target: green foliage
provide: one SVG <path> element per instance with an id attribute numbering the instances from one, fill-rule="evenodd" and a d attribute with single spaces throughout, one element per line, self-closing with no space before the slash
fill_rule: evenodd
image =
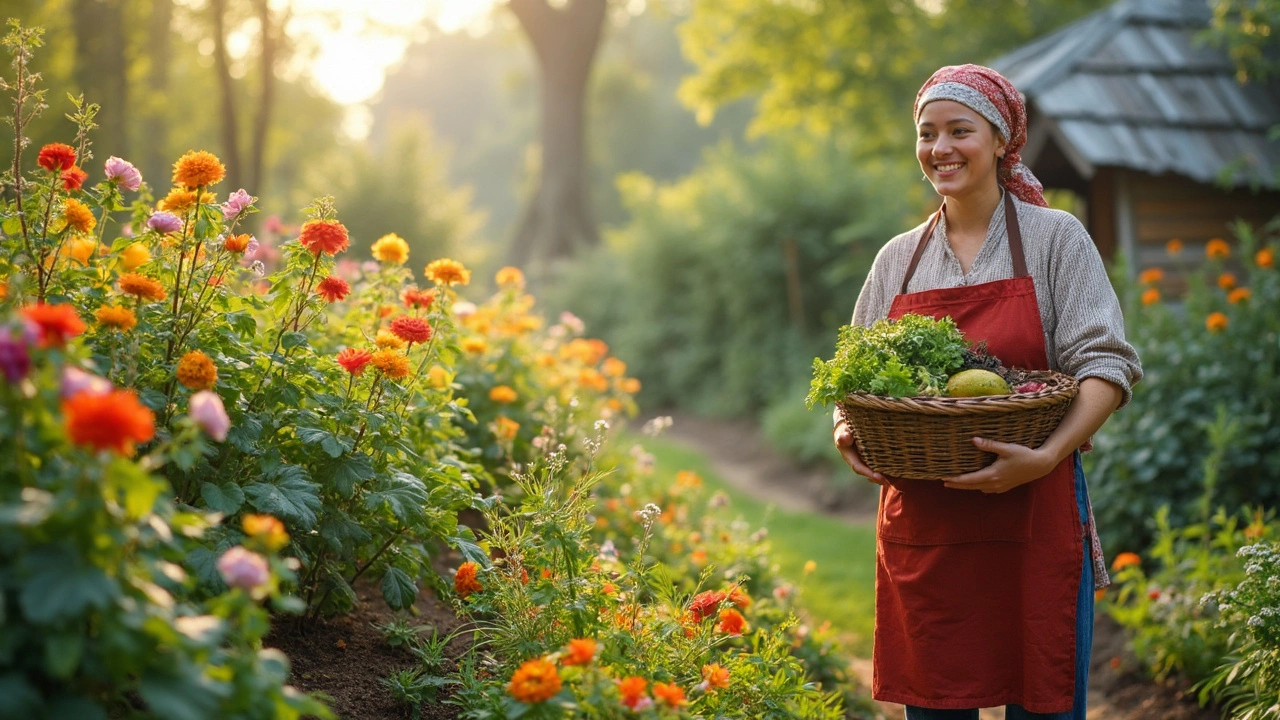
<path id="1" fill-rule="evenodd" d="M 1212 0 L 1213 20 L 1210 28 L 1201 35 L 1214 45 L 1225 48 L 1237 68 L 1240 82 L 1253 81 L 1264 83 L 1280 71 L 1280 59 L 1275 51 L 1276 37 L 1280 30 L 1280 3 L 1275 0 Z"/>
<path id="2" fill-rule="evenodd" d="M 1237 507 L 1249 503 L 1272 507 L 1280 505 L 1280 352 L 1280 278 L 1273 261 L 1279 228 L 1276 223 L 1257 231 L 1242 223 L 1235 226 L 1238 256 L 1222 259 L 1174 258 L 1174 264 L 1182 269 L 1189 289 L 1183 302 L 1141 304 L 1143 293 L 1168 291 L 1179 283 L 1171 276 L 1146 287 L 1118 284 L 1130 328 L 1129 337 L 1142 359 L 1144 379 L 1135 386 L 1132 402 L 1110 419 L 1094 439 L 1096 451 L 1085 455 L 1093 481 L 1094 505 L 1103 539 L 1111 549 L 1139 550 L 1149 544 L 1153 529 L 1149 523 L 1157 508 L 1169 504 L 1171 524 L 1178 527 L 1199 516 L 1203 486 L 1201 471 L 1215 445 L 1204 441 L 1221 408 L 1239 427 L 1226 442 L 1210 504 Z M 1210 317 L 1226 326 L 1215 331 L 1208 328 Z M 1244 289 L 1222 288 L 1219 283 Z"/>
<path id="3" fill-rule="evenodd" d="M 1229 633 L 1232 651 L 1226 662 L 1200 686 L 1201 698 L 1210 697 L 1219 702 L 1236 720 L 1274 720 L 1280 717 L 1280 609 L 1280 542 L 1259 542 L 1240 548 L 1236 556 L 1246 563 L 1244 577 L 1234 589 L 1218 591 L 1206 597 L 1206 602 L 1216 604 L 1220 613 L 1219 632 Z"/>
<path id="4" fill-rule="evenodd" d="M 820 359 L 814 359 L 814 376 L 806 403 L 810 408 L 819 403 L 825 406 L 843 399 L 850 393 L 861 392 L 894 397 L 925 395 L 941 395 L 948 377 L 963 366 L 967 343 L 950 316 L 939 319 L 907 313 L 898 320 L 881 319 L 869 327 L 848 325 L 841 328 L 835 356 L 825 363 Z"/>

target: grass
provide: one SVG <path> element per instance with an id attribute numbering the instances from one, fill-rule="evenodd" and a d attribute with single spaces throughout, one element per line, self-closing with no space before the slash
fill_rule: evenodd
<path id="1" fill-rule="evenodd" d="M 849 650 L 864 657 L 870 657 L 874 619 L 875 535 L 874 522 L 853 524 L 815 513 L 785 511 L 736 489 L 715 473 L 708 458 L 700 453 L 663 438 L 646 438 L 637 439 L 656 459 L 658 472 L 671 474 L 683 469 L 697 471 L 711 491 L 722 490 L 732 499 L 732 509 L 751 525 L 768 527 L 771 556 L 778 565 L 781 575 L 801 589 L 802 603 L 817 622 L 829 621 Z M 811 560 L 816 563 L 816 570 L 806 577 L 802 568 Z"/>

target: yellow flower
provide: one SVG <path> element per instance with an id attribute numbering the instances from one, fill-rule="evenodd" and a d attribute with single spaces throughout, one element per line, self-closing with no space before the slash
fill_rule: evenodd
<path id="1" fill-rule="evenodd" d="M 207 390 L 213 387 L 217 379 L 217 370 L 212 360 L 205 354 L 197 349 L 187 353 L 179 360 L 176 370 L 177 380 L 186 387 L 193 390 Z"/>
<path id="2" fill-rule="evenodd" d="M 522 271 L 515 267 L 508 266 L 501 269 L 496 273 L 495 280 L 496 284 L 500 287 L 508 287 L 523 288 L 525 284 L 525 280 Z"/>
<path id="3" fill-rule="evenodd" d="M 1155 288 L 1149 288 L 1144 291 L 1141 297 L 1141 302 L 1145 305 L 1150 305 L 1160 301 L 1160 292 Z"/>
<path id="4" fill-rule="evenodd" d="M 131 271 L 151 261 L 152 256 L 145 244 L 141 242 L 134 242 L 121 251 L 121 262 L 123 266 L 127 271 Z"/>
<path id="5" fill-rule="evenodd" d="M 282 522 L 273 516 L 260 514 L 246 514 L 242 520 L 242 526 L 245 534 L 258 540 L 270 550 L 277 551 L 281 549 L 288 543 L 289 537 Z"/>
<path id="6" fill-rule="evenodd" d="M 480 338 L 469 337 L 462 340 L 461 345 L 462 349 L 466 352 L 474 354 L 480 354 L 485 353 L 488 347 L 486 342 Z"/>
<path id="7" fill-rule="evenodd" d="M 489 399 L 502 404 L 508 404 L 516 401 L 518 395 L 514 389 L 505 385 L 498 385 L 491 389 L 489 393 Z"/>
<path id="8" fill-rule="evenodd" d="M 424 271 L 427 278 L 441 286 L 465 285 L 469 283 L 470 273 L 460 262 L 445 258 L 436 260 L 427 265 Z"/>
<path id="9" fill-rule="evenodd" d="M 633 395 L 637 393 L 641 390 L 641 382 L 635 378 L 629 378 L 622 380 L 621 389 L 625 392 Z"/>
<path id="10" fill-rule="evenodd" d="M 96 240 L 88 237 L 81 236 L 71 239 L 65 246 L 63 252 L 70 257 L 82 265 L 87 265 L 99 246 Z"/>
<path id="11" fill-rule="evenodd" d="M 813 573 L 816 569 L 816 562 L 813 560 L 809 560 L 804 564 L 803 569 L 804 574 L 807 575 Z"/>
<path id="12" fill-rule="evenodd" d="M 137 325 L 136 315 L 130 309 L 116 306 L 102 306 L 95 311 L 95 316 L 100 326 L 127 332 Z"/>
<path id="13" fill-rule="evenodd" d="M 378 330 L 375 340 L 375 345 L 382 349 L 404 349 L 408 343 L 392 332 L 386 329 Z"/>
<path id="14" fill-rule="evenodd" d="M 64 202 L 63 216 L 68 226 L 81 233 L 87 234 L 93 230 L 96 225 L 96 220 L 90 208 L 82 202 L 73 198 L 69 198 Z"/>
<path id="15" fill-rule="evenodd" d="M 449 386 L 450 380 L 448 371 L 443 367 L 439 365 L 434 365 L 428 370 L 427 377 L 430 386 L 436 389 L 443 389 Z"/>
<path id="16" fill-rule="evenodd" d="M 610 357 L 605 360 L 602 367 L 603 373 L 608 376 L 615 377 L 620 377 L 626 374 L 627 364 L 619 359 Z"/>
<path id="17" fill-rule="evenodd" d="M 580 386 L 594 390 L 598 392 L 604 392 L 608 390 L 608 382 L 602 374 L 593 368 L 588 367 L 581 370 L 577 379 Z"/>
<path id="18" fill-rule="evenodd" d="M 1224 259 L 1230 255 L 1230 246 L 1223 240 L 1219 238 L 1213 238 L 1207 243 L 1205 248 L 1206 256 L 1210 259 Z"/>
<path id="19" fill-rule="evenodd" d="M 514 439 L 520 427 L 518 423 L 504 416 L 499 416 L 494 423 L 494 434 L 501 440 L 508 441 Z"/>
<path id="20" fill-rule="evenodd" d="M 170 211 L 180 215 L 193 207 L 197 201 L 196 191 L 179 188 L 174 188 L 157 205 L 158 210 Z M 216 198 L 212 192 L 204 192 L 199 197 L 199 202 L 207 204 L 212 202 Z"/>
<path id="21" fill-rule="evenodd" d="M 394 233 L 390 233 L 383 236 L 373 243 L 371 250 L 373 257 L 381 262 L 399 265 L 406 262 L 409 254 L 409 245 L 404 239 Z"/>
<path id="22" fill-rule="evenodd" d="M 173 183 L 178 185 L 191 189 L 210 186 L 219 182 L 225 177 L 225 168 L 214 154 L 204 151 L 188 151 L 173 165 Z"/>
<path id="23" fill-rule="evenodd" d="M 1225 329 L 1228 325 L 1228 319 L 1226 315 L 1220 312 L 1212 312 L 1206 319 L 1206 327 L 1211 332 L 1219 332 Z"/>
<path id="24" fill-rule="evenodd" d="M 407 356 L 392 349 L 383 349 L 374 353 L 370 364 L 390 379 L 400 379 L 406 377 L 410 371 L 410 363 Z"/>

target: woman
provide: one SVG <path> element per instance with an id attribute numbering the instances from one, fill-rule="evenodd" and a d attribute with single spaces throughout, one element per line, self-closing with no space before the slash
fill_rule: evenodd
<path id="1" fill-rule="evenodd" d="M 952 317 L 970 340 L 987 340 L 989 350 L 1010 367 L 1059 370 L 1080 379 L 1079 394 L 1058 427 L 1038 449 L 975 438 L 974 445 L 997 456 L 989 467 L 938 482 L 888 479 L 862 463 L 844 422 L 835 427 L 834 440 L 853 471 L 882 486 L 878 523 L 874 698 L 906 704 L 908 720 L 978 720 L 978 708 L 1005 705 L 1007 718 L 1084 719 L 1095 588 L 1109 583 L 1093 524 L 1077 451 L 1117 408 L 1126 403 L 1141 371 L 1135 351 L 1125 340 L 1121 310 L 1098 253 L 1084 227 L 1070 214 L 1047 208 L 1040 185 L 1017 156 L 1026 139 L 1026 110 L 1017 90 L 999 73 L 978 65 L 943 67 L 920 89 L 914 109 L 918 135 L 917 156 L 924 174 L 945 202 L 925 224 L 890 241 L 878 254 L 857 302 L 852 322 L 863 325 L 908 313 Z"/>

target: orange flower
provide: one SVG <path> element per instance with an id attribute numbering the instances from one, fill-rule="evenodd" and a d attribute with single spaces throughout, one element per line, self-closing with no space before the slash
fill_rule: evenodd
<path id="1" fill-rule="evenodd" d="M 213 387 L 217 379 L 217 370 L 212 360 L 200 350 L 192 350 L 184 355 L 179 361 L 176 370 L 176 375 L 179 382 L 186 387 L 192 390 L 207 390 Z"/>
<path id="2" fill-rule="evenodd" d="M 725 688 L 729 686 L 730 674 L 728 669 L 721 666 L 717 663 L 702 666 L 702 677 L 707 688 Z"/>
<path id="3" fill-rule="evenodd" d="M 486 342 L 480 338 L 469 337 L 462 340 L 461 345 L 462 349 L 466 352 L 474 354 L 480 354 L 485 353 L 488 347 Z"/>
<path id="4" fill-rule="evenodd" d="M 99 250 L 99 244 L 95 239 L 88 237 L 81 236 L 73 238 L 64 245 L 61 254 L 65 256 L 69 256 L 83 266 L 87 266 L 95 251 Z"/>
<path id="5" fill-rule="evenodd" d="M 396 380 L 406 377 L 410 371 L 410 364 L 407 356 L 393 349 L 383 349 L 374 353 L 371 359 L 371 364 L 388 378 Z"/>
<path id="6" fill-rule="evenodd" d="M 428 383 L 432 387 L 439 390 L 447 387 L 450 383 L 450 379 L 448 371 L 442 366 L 438 365 L 433 365 L 427 372 Z"/>
<path id="7" fill-rule="evenodd" d="M 87 234 L 93 230 L 96 225 L 96 219 L 88 206 L 73 198 L 68 198 L 65 202 L 63 208 L 63 216 L 69 226 L 78 232 Z"/>
<path id="8" fill-rule="evenodd" d="M 1166 251 L 1170 256 L 1175 256 L 1181 253 L 1184 247 L 1181 239 L 1170 239 L 1166 244 Z"/>
<path id="9" fill-rule="evenodd" d="M 376 240 L 371 247 L 371 252 L 374 258 L 381 262 L 399 265 L 407 261 L 409 253 L 409 247 L 407 242 L 395 233 L 389 233 Z"/>
<path id="10" fill-rule="evenodd" d="M 1255 258 L 1255 263 L 1259 268 L 1270 269 L 1274 267 L 1275 261 L 1275 252 L 1270 248 L 1263 248 L 1256 253 Z"/>
<path id="11" fill-rule="evenodd" d="M 690 470 L 679 470 L 676 475 L 676 482 L 678 486 L 683 487 L 695 488 L 701 486 L 703 481 L 699 474 Z"/>
<path id="12" fill-rule="evenodd" d="M 441 286 L 465 285 L 469 283 L 470 271 L 460 263 L 451 259 L 446 258 L 436 260 L 427 265 L 424 271 L 426 277 Z"/>
<path id="13" fill-rule="evenodd" d="M 95 311 L 95 316 L 100 326 L 126 332 L 136 326 L 137 320 L 133 311 L 127 308 L 116 306 L 102 306 Z"/>
<path id="14" fill-rule="evenodd" d="M 1251 297 L 1251 290 L 1248 288 L 1240 287 L 1232 290 L 1228 295 L 1228 301 L 1232 304 L 1238 304 Z"/>
<path id="15" fill-rule="evenodd" d="M 121 252 L 121 263 L 126 270 L 131 271 L 151 261 L 152 256 L 145 244 L 141 242 L 133 242 Z"/>
<path id="16" fill-rule="evenodd" d="M 1236 286 L 1237 282 L 1236 277 L 1231 273 L 1227 272 L 1219 275 L 1217 282 L 1219 287 L 1225 290 L 1231 290 Z"/>
<path id="17" fill-rule="evenodd" d="M 586 638 L 570 640 L 567 649 L 562 656 L 561 663 L 567 666 L 589 664 L 594 659 L 597 649 L 597 642 L 593 639 Z"/>
<path id="18" fill-rule="evenodd" d="M 1210 259 L 1226 259 L 1230 254 L 1230 246 L 1223 240 L 1219 238 L 1213 238 L 1207 243 L 1205 248 L 1206 256 Z"/>
<path id="19" fill-rule="evenodd" d="M 205 151 L 188 151 L 176 161 L 173 167 L 173 183 L 190 189 L 215 185 L 225 177 L 225 168 L 214 154 Z"/>
<path id="20" fill-rule="evenodd" d="M 732 608 L 727 608 L 720 611 L 719 618 L 718 630 L 724 633 L 734 635 L 740 635 L 748 629 L 744 616 L 739 612 Z"/>
<path id="21" fill-rule="evenodd" d="M 283 548 L 288 542 L 289 538 L 283 523 L 273 516 L 262 514 L 246 514 L 242 520 L 242 526 L 245 533 L 249 536 L 258 540 L 270 550 L 277 551 Z"/>
<path id="22" fill-rule="evenodd" d="M 1138 554 L 1131 552 L 1123 552 L 1116 556 L 1111 566 L 1113 571 L 1118 571 L 1129 566 L 1141 564 L 1141 558 Z"/>
<path id="23" fill-rule="evenodd" d="M 395 313 L 396 309 L 394 305 L 388 304 L 381 304 L 378 309 L 378 314 L 379 318 L 386 318 Z"/>
<path id="24" fill-rule="evenodd" d="M 1100 602 L 1104 599 L 1105 595 L 1105 588 L 1100 588 L 1095 591 L 1095 603 Z"/>
<path id="25" fill-rule="evenodd" d="M 621 389 L 625 392 L 633 395 L 637 393 L 641 390 L 641 382 L 635 378 L 629 378 L 622 380 Z"/>
<path id="26" fill-rule="evenodd" d="M 562 685 L 557 669 L 552 663 L 541 659 L 532 659 L 523 663 L 514 673 L 507 688 L 510 695 L 518 701 L 529 704 L 539 703 L 550 699 L 559 693 Z"/>
<path id="27" fill-rule="evenodd" d="M 351 291 L 350 285 L 342 278 L 335 276 L 328 276 L 317 285 L 316 292 L 328 302 L 331 303 L 343 300 Z"/>
<path id="28" fill-rule="evenodd" d="M 690 556 L 690 562 L 698 566 L 706 565 L 708 559 L 708 555 L 705 549 L 697 549 L 692 552 Z"/>
<path id="29" fill-rule="evenodd" d="M 616 681 L 622 704 L 630 710 L 642 709 L 652 703 L 646 694 L 647 682 L 643 677 L 633 676 Z"/>
<path id="30" fill-rule="evenodd" d="M 605 375 L 612 377 L 621 377 L 625 375 L 627 367 L 625 362 L 617 358 L 610 357 L 605 360 L 602 366 L 602 370 Z"/>
<path id="31" fill-rule="evenodd" d="M 158 210 L 171 211 L 180 215 L 193 207 L 198 201 L 207 204 L 213 202 L 215 195 L 210 192 L 201 193 L 198 197 L 195 191 L 178 188 L 173 188 L 157 205 Z"/>
<path id="32" fill-rule="evenodd" d="M 501 269 L 495 274 L 495 282 L 500 287 L 524 288 L 525 280 L 522 271 L 515 267 L 508 266 Z"/>
<path id="33" fill-rule="evenodd" d="M 507 404 L 517 401 L 518 395 L 515 390 L 508 386 L 504 385 L 498 385 L 491 389 L 489 393 L 489 399 L 500 404 Z"/>
<path id="34" fill-rule="evenodd" d="M 62 143 L 50 143 L 42 147 L 38 154 L 37 162 L 40 167 L 51 172 L 57 172 L 70 169 L 74 166 L 76 158 L 76 150 L 70 146 Z"/>
<path id="35" fill-rule="evenodd" d="M 229 236 L 224 240 L 223 249 L 234 254 L 241 254 L 245 252 L 252 238 L 249 234 L 241 234 L 237 235 Z"/>
<path id="36" fill-rule="evenodd" d="M 608 390 L 608 381 L 600 372 L 590 367 L 582 369 L 579 373 L 577 381 L 580 386 L 599 392 L 604 392 Z"/>
<path id="37" fill-rule="evenodd" d="M 336 360 L 340 366 L 344 368 L 348 373 L 354 376 L 358 376 L 362 374 L 364 367 L 373 359 L 373 353 L 368 350 L 349 347 L 344 349 L 337 354 Z"/>
<path id="38" fill-rule="evenodd" d="M 316 255 L 323 253 L 330 255 L 334 255 L 347 249 L 349 245 L 349 237 L 347 229 L 339 221 L 332 221 L 313 220 L 305 223 L 301 230 L 298 240 L 306 249 Z"/>
<path id="39" fill-rule="evenodd" d="M 655 683 L 653 687 L 653 696 L 668 706 L 673 708 L 682 706 L 687 704 L 684 691 L 679 686 L 674 683 Z"/>
<path id="40" fill-rule="evenodd" d="M 1228 325 L 1228 319 L 1226 315 L 1220 312 L 1212 312 L 1206 319 L 1206 328 L 1211 332 L 1218 332 L 1224 330 Z"/>
<path id="41" fill-rule="evenodd" d="M 1153 267 L 1145 270 L 1140 273 L 1138 279 L 1139 283 L 1143 285 L 1153 284 L 1159 282 L 1164 276 L 1164 272 L 1161 268 Z"/>
<path id="42" fill-rule="evenodd" d="M 434 302 L 435 296 L 434 291 L 421 291 L 415 287 L 409 287 L 402 294 L 402 301 L 406 308 L 424 308 L 428 307 Z"/>
<path id="43" fill-rule="evenodd" d="M 113 390 L 105 394 L 82 392 L 65 401 L 63 405 L 66 432 L 74 444 L 94 447 L 99 450 L 111 450 L 121 455 L 132 455 L 135 443 L 150 441 L 154 436 L 154 415 L 152 411 L 140 403 L 132 390 Z"/>
<path id="44" fill-rule="evenodd" d="M 80 190 L 84 182 L 87 178 L 87 173 L 77 166 L 73 166 L 61 172 L 61 178 L 64 190 L 69 191 Z"/>
<path id="45" fill-rule="evenodd" d="M 594 366 L 608 354 L 608 346 L 603 341 L 596 339 L 575 338 L 561 348 L 561 356 L 567 358 L 574 358 L 583 364 L 589 366 Z"/>
<path id="46" fill-rule="evenodd" d="M 402 349 L 406 347 L 407 343 L 391 331 L 386 329 L 382 329 L 377 332 L 375 339 L 375 345 L 382 349 Z"/>
<path id="47" fill-rule="evenodd" d="M 477 578 L 479 567 L 477 563 L 469 561 L 462 564 L 458 569 L 454 578 L 454 585 L 455 591 L 463 600 L 473 593 L 483 592 L 483 587 L 479 582 Z"/>
<path id="48" fill-rule="evenodd" d="M 160 282 L 151 278 L 135 273 L 125 273 L 119 277 L 119 288 L 122 293 L 142 299 L 157 301 L 164 300 L 167 294 Z"/>
<path id="49" fill-rule="evenodd" d="M 512 440 L 516 435 L 520 427 L 519 423 L 504 416 L 500 416 L 495 420 L 494 427 L 494 432 L 497 437 L 502 440 Z"/>
<path id="50" fill-rule="evenodd" d="M 1141 302 L 1145 305 L 1150 305 L 1159 302 L 1160 298 L 1160 292 L 1155 288 L 1149 288 L 1144 291 L 1141 297 Z"/>
<path id="51" fill-rule="evenodd" d="M 23 315 L 39 327 L 40 335 L 38 343 L 40 347 L 62 347 L 70 339 L 83 333 L 87 327 L 70 304 L 53 305 L 42 303 L 23 307 Z"/>
<path id="52" fill-rule="evenodd" d="M 421 343 L 430 340 L 432 333 L 432 328 L 424 319 L 403 316 L 397 318 L 391 322 L 390 329 L 396 336 L 409 343 Z"/>

